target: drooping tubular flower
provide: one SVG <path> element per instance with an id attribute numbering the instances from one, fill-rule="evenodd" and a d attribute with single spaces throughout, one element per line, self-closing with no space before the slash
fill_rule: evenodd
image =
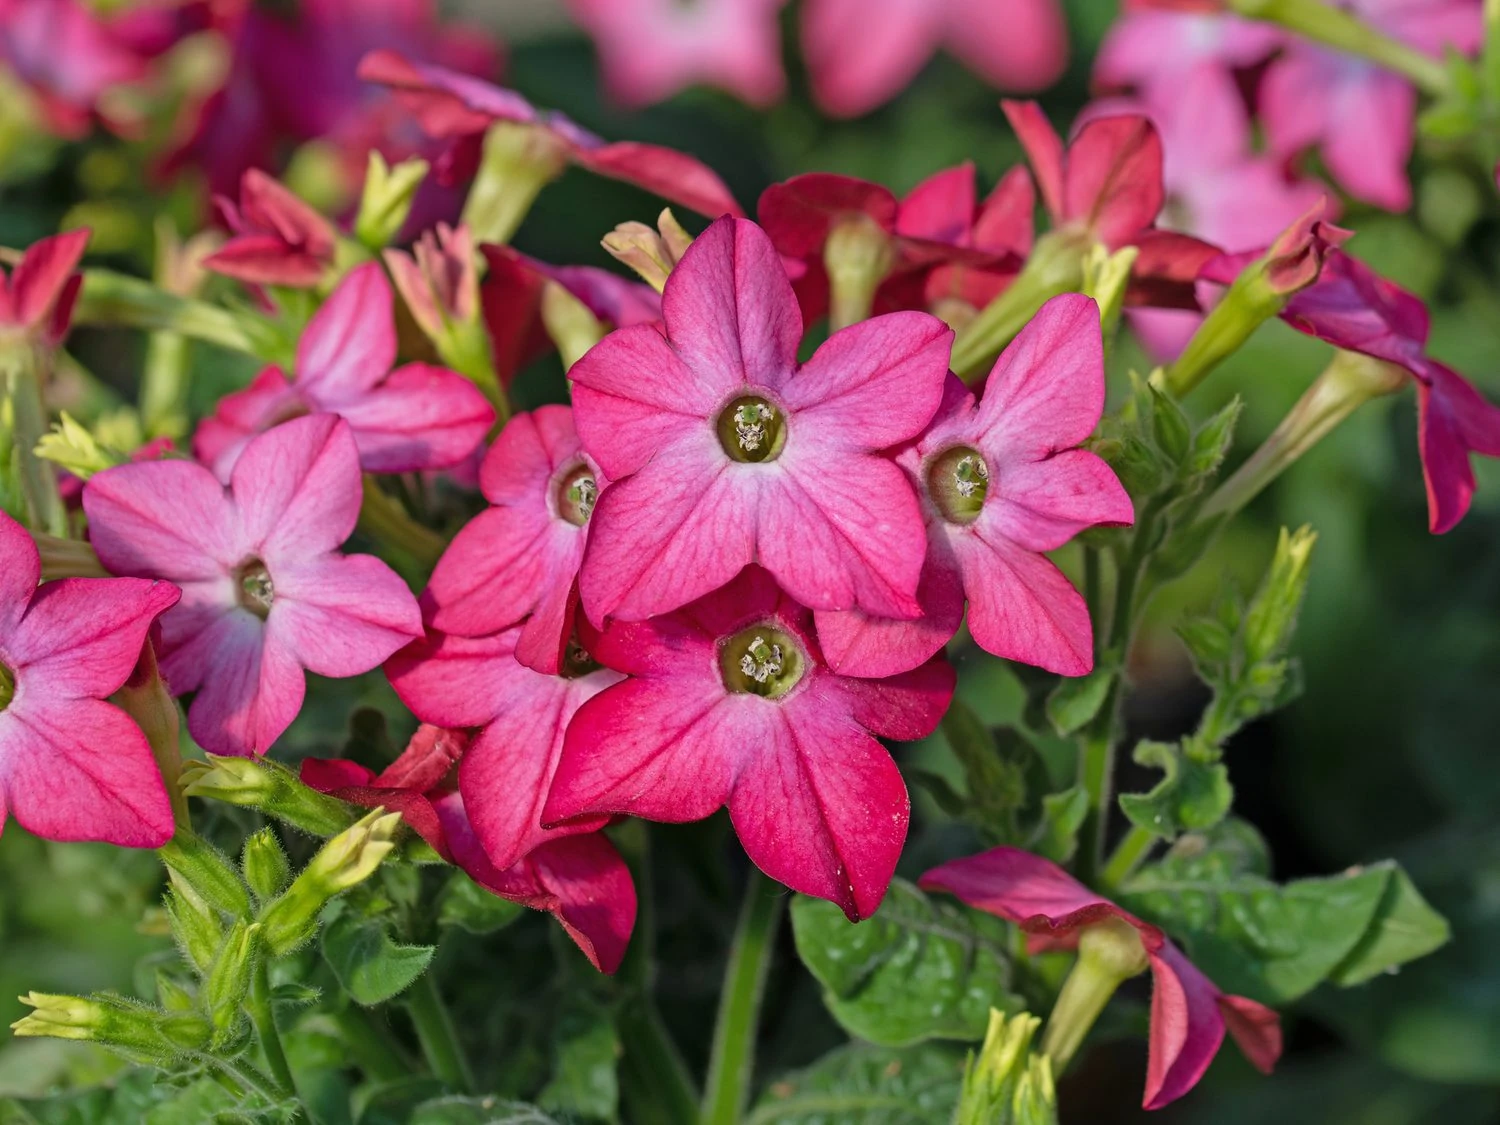
<path id="1" fill-rule="evenodd" d="M 398 576 L 373 556 L 340 554 L 336 549 L 354 532 L 362 497 L 358 452 L 352 429 L 336 415 L 319 414 L 292 420 L 250 440 L 234 467 L 227 490 L 206 467 L 173 459 L 124 465 L 93 476 L 85 487 L 83 504 L 99 559 L 111 573 L 171 579 L 183 589 L 183 600 L 163 617 L 162 672 L 175 693 L 197 692 L 188 713 L 189 729 L 199 744 L 215 754 L 263 754 L 299 713 L 305 692 L 304 669 L 335 678 L 368 672 L 423 631 L 417 602 Z"/>
<path id="2" fill-rule="evenodd" d="M 623 958 L 634 923 L 637 905 L 633 881 L 623 860 L 601 832 L 545 840 L 503 871 L 496 867 L 484 851 L 469 820 L 462 796 L 452 786 L 451 773 L 467 752 L 471 738 L 466 733 L 423 724 L 400 757 L 379 774 L 351 761 L 307 759 L 301 765 L 301 780 L 310 787 L 364 808 L 384 807 L 400 812 L 405 822 L 446 860 L 457 865 L 481 886 L 500 897 L 553 915 L 596 968 L 613 974 Z"/>
<path id="3" fill-rule="evenodd" d="M 742 213 L 723 181 L 702 162 L 681 152 L 659 146 L 630 142 L 606 142 L 559 113 L 539 110 L 515 92 L 441 67 L 413 62 L 394 51 L 380 49 L 364 57 L 358 71 L 363 79 L 390 87 L 430 137 L 459 144 L 447 166 L 449 175 L 462 180 L 461 165 L 477 166 L 477 144 L 495 123 L 511 123 L 524 134 L 519 157 L 537 165 L 538 174 L 550 178 L 570 163 L 600 175 L 630 183 L 710 217 Z"/>
<path id="4" fill-rule="evenodd" d="M 765 873 L 796 890 L 835 902 L 855 921 L 872 915 L 886 891 L 906 836 L 910 802 L 898 768 L 874 736 L 911 740 L 931 733 L 949 704 L 955 682 L 952 670 L 940 657 L 903 676 L 878 681 L 849 679 L 827 669 L 812 633 L 810 613 L 780 590 L 768 571 L 750 566 L 735 581 L 677 612 L 638 623 L 612 622 L 592 649 L 601 664 L 631 676 L 582 705 L 570 724 L 542 821 L 551 824 L 582 816 L 628 814 L 671 823 L 703 819 L 724 805 L 749 856 Z"/>
<path id="5" fill-rule="evenodd" d="M 631 107 L 657 103 L 688 87 L 700 83 L 724 88 L 752 105 L 765 106 L 779 99 L 784 90 L 778 14 L 788 0 L 607 0 L 568 0 L 568 8 L 576 22 L 593 37 L 600 56 L 606 87 L 614 97 Z"/>
<path id="6" fill-rule="evenodd" d="M 801 367 L 796 366 L 803 321 L 781 261 L 763 230 L 747 220 L 724 218 L 696 239 L 666 281 L 663 302 L 665 332 L 644 325 L 611 332 L 573 367 L 575 421 L 585 449 L 613 483 L 600 497 L 581 575 L 582 605 L 596 625 L 609 616 L 632 621 L 671 611 L 721 586 L 752 561 L 766 567 L 791 595 L 806 606 L 912 617 L 924 546 L 920 508 L 905 476 L 879 451 L 918 435 L 940 403 L 952 334 L 943 323 L 925 313 L 903 312 L 874 318 L 837 332 Z"/>
<path id="7" fill-rule="evenodd" d="M 331 223 L 303 200 L 273 178 L 256 168 L 243 173 L 238 203 L 221 196 L 216 200 L 222 219 L 232 234 L 222 247 L 202 261 L 206 268 L 252 285 L 276 285 L 310 289 L 325 281 L 334 263 L 337 235 Z"/>
<path id="8" fill-rule="evenodd" d="M 1143 1103 L 1146 1109 L 1158 1109 L 1184 1095 L 1199 1081 L 1221 1046 L 1226 1029 L 1255 1067 L 1268 1074 L 1282 1051 L 1282 1037 L 1277 1013 L 1248 998 L 1223 993 L 1158 929 L 1091 891 L 1053 863 L 1016 848 L 1002 847 L 941 865 L 920 877 L 922 888 L 952 893 L 971 906 L 1014 922 L 1028 934 L 1033 949 L 1075 947 L 1083 933 L 1096 926 L 1123 923 L 1137 930 L 1154 978 L 1146 1087 Z"/>
<path id="9" fill-rule="evenodd" d="M 854 612 L 816 614 L 818 636 L 829 664 L 845 675 L 886 676 L 916 667 L 940 651 L 961 625 L 967 597 L 969 629 L 976 643 L 989 652 L 1066 675 L 1085 675 L 1093 666 L 1093 631 L 1084 598 L 1045 556 L 1090 525 L 1131 523 L 1132 503 L 1115 474 L 1099 456 L 1078 447 L 1097 427 L 1106 397 L 1098 309 L 1090 297 L 1070 293 L 1050 300 L 999 357 L 979 401 L 951 376 L 943 406 L 923 436 L 900 451 L 898 462 L 922 497 L 929 543 L 918 593 L 923 612 L 917 620 L 901 621 Z"/>
<path id="10" fill-rule="evenodd" d="M 541 673 L 556 674 L 564 666 L 577 600 L 577 576 L 584 553 L 592 510 L 608 481 L 580 446 L 568 406 L 548 405 L 512 418 L 489 450 L 480 469 L 480 489 L 492 505 L 461 530 L 440 559 L 422 599 L 430 624 L 439 631 L 466 637 L 484 637 L 522 622 L 515 644 L 516 660 Z"/>
<path id="11" fill-rule="evenodd" d="M 171 804 L 145 735 L 126 714 L 105 700 L 127 682 L 154 620 L 178 600 L 179 591 L 169 583 L 133 579 L 64 578 L 38 587 L 41 566 L 37 548 L 24 528 L 0 512 L 0 830 L 11 815 L 28 831 L 44 838 L 65 841 L 99 840 L 130 847 L 159 847 L 174 834 Z"/>
<path id="12" fill-rule="evenodd" d="M 1059 77 L 1067 61 L 1067 25 L 1057 0 L 810 0 L 803 6 L 801 39 L 817 101 L 826 111 L 839 116 L 857 116 L 875 108 L 906 87 L 936 50 L 944 48 L 997 88 L 1018 91 L 1042 89 Z"/>
<path id="13" fill-rule="evenodd" d="M 194 438 L 194 454 L 226 482 L 244 448 L 256 435 L 288 419 L 312 413 L 337 414 L 349 423 L 364 471 L 386 473 L 432 470 L 454 465 L 473 453 L 494 421 L 494 410 L 473 383 L 452 370 L 423 363 L 409 363 L 393 370 L 397 351 L 392 289 L 379 263 L 366 263 L 349 272 L 308 324 L 298 343 L 296 369 L 291 380 L 277 365 L 265 368 L 248 388 L 222 397 L 213 416 L 201 422 Z"/>
<path id="14" fill-rule="evenodd" d="M 83 278 L 74 271 L 85 250 L 90 234 L 89 229 L 78 229 L 47 237 L 30 246 L 9 273 L 0 265 L 0 346 L 21 339 L 56 345 L 66 333 Z"/>

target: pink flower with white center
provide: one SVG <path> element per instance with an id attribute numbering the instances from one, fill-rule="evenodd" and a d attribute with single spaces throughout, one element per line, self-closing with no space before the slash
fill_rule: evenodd
<path id="1" fill-rule="evenodd" d="M 572 719 L 542 819 L 550 825 L 589 815 L 627 814 L 670 823 L 703 819 L 724 805 L 749 858 L 765 873 L 797 891 L 833 901 L 854 921 L 871 916 L 883 898 L 905 841 L 910 805 L 900 771 L 874 735 L 909 741 L 933 732 L 952 697 L 955 674 L 940 657 L 902 676 L 880 681 L 850 679 L 829 671 L 814 640 L 809 612 L 783 593 L 766 571 L 752 566 L 729 585 L 675 613 L 640 623 L 612 622 L 593 648 L 598 661 L 631 677 L 591 698 Z"/>
<path id="2" fill-rule="evenodd" d="M 1232 71 L 1246 69 L 1265 60 L 1289 38 L 1273 25 L 1219 12 L 1145 9 L 1125 12 L 1110 29 L 1094 61 L 1093 81 L 1106 90 L 1136 89 L 1155 106 L 1180 97 L 1183 83 L 1198 68 L 1207 66 L 1229 77 Z M 1202 139 L 1212 144 L 1213 138 L 1205 135 Z"/>
<path id="3" fill-rule="evenodd" d="M 581 447 L 568 406 L 549 405 L 514 417 L 501 432 L 480 468 L 480 489 L 493 506 L 476 517 L 459 532 L 440 559 L 422 599 L 431 627 L 466 637 L 482 637 L 521 623 L 515 658 L 538 672 L 556 674 L 564 665 L 577 599 L 577 576 L 584 553 L 592 511 L 607 480 Z"/>
<path id="4" fill-rule="evenodd" d="M 504 870 L 495 867 L 482 847 L 466 813 L 462 796 L 451 785 L 453 769 L 466 752 L 471 738 L 463 732 L 422 725 L 398 760 L 379 774 L 351 761 L 306 759 L 301 766 L 302 781 L 310 787 L 364 808 L 383 807 L 400 812 L 405 822 L 449 862 L 461 867 L 475 882 L 497 896 L 553 915 L 597 969 L 612 974 L 623 960 L 638 908 L 633 882 L 624 861 L 602 833 L 565 836 L 543 842 Z"/>
<path id="5" fill-rule="evenodd" d="M 683 89 L 700 83 L 725 89 L 753 105 L 765 106 L 779 99 L 784 91 L 778 13 L 788 0 L 570 0 L 567 5 L 575 20 L 594 40 L 600 55 L 605 84 L 613 96 L 629 106 L 643 106 L 662 101 Z"/>
<path id="6" fill-rule="evenodd" d="M 624 677 L 600 666 L 580 644 L 573 643 L 559 675 L 541 675 L 516 660 L 520 630 L 513 628 L 484 638 L 463 638 L 434 633 L 396 654 L 386 665 L 386 672 L 399 697 L 423 721 L 446 727 L 478 728 L 459 768 L 458 785 L 476 833 L 492 863 L 503 871 L 545 842 L 597 830 L 609 822 L 607 814 L 584 818 L 544 830 L 542 814 L 571 719 L 585 702 Z"/>
<path id="7" fill-rule="evenodd" d="M 580 580 L 583 607 L 597 625 L 609 616 L 635 621 L 675 609 L 725 584 L 752 561 L 766 567 L 792 596 L 806 605 L 911 618 L 919 611 L 915 596 L 924 548 L 921 511 L 907 479 L 880 451 L 918 435 L 940 403 L 953 332 L 925 313 L 904 312 L 873 318 L 835 333 L 799 368 L 796 359 L 804 325 L 782 262 L 764 232 L 750 221 L 724 218 L 698 237 L 670 275 L 663 296 L 664 331 L 643 325 L 610 333 L 573 367 L 575 420 L 584 448 L 613 483 L 600 497 Z"/>
<path id="8" fill-rule="evenodd" d="M 322 284 L 333 266 L 337 234 L 329 221 L 283 185 L 259 170 L 253 169 L 243 174 L 238 204 L 222 196 L 215 200 L 231 236 L 222 247 L 204 259 L 203 267 L 249 284 L 312 288 Z"/>
<path id="9" fill-rule="evenodd" d="M 170 579 L 183 589 L 182 601 L 162 618 L 161 670 L 175 694 L 197 691 L 188 714 L 189 731 L 202 747 L 217 754 L 262 755 L 299 714 L 305 690 L 304 669 L 324 676 L 347 677 L 370 671 L 422 632 L 420 609 L 399 576 L 374 556 L 338 554 L 337 549 L 354 531 L 362 499 L 358 453 L 352 429 L 336 415 L 318 414 L 289 421 L 251 440 L 236 463 L 227 490 L 203 465 L 172 460 L 122 465 L 94 476 L 85 487 L 83 503 L 99 560 L 113 573 Z"/>
<path id="10" fill-rule="evenodd" d="M 1417 92 L 1407 79 L 1364 59 L 1320 47 L 1300 39 L 1294 41 L 1266 72 L 1261 97 L 1261 115 L 1272 151 L 1287 158 L 1317 146 L 1331 175 L 1356 198 L 1397 213 L 1409 209 L 1412 195 L 1405 169 L 1413 147 Z M 1339 5 L 1386 34 L 1439 59 L 1449 49 L 1468 55 L 1477 50 L 1482 38 L 1481 0 L 1345 0 Z"/>
<path id="11" fill-rule="evenodd" d="M 453 466 L 472 454 L 494 422 L 494 409 L 472 383 L 454 371 L 421 362 L 392 369 L 397 352 L 393 291 L 379 264 L 368 263 L 350 271 L 311 320 L 298 343 L 295 377 L 290 380 L 278 366 L 266 367 L 248 388 L 221 398 L 214 416 L 201 422 L 194 437 L 194 454 L 226 482 L 241 453 L 255 436 L 289 419 L 313 413 L 339 414 L 350 425 L 364 471 L 379 473 L 422 471 Z"/>
<path id="12" fill-rule="evenodd" d="M 995 87 L 1018 91 L 1044 89 L 1061 75 L 1068 56 L 1067 24 L 1056 0 L 807 0 L 802 9 L 802 44 L 817 101 L 829 113 L 850 118 L 873 110 L 906 87 L 936 51 L 944 48 Z"/>
<path id="13" fill-rule="evenodd" d="M 128 847 L 158 847 L 174 834 L 171 804 L 145 735 L 126 714 L 105 700 L 130 677 L 154 620 L 178 600 L 179 591 L 169 583 L 132 579 L 61 579 L 38 587 L 41 566 L 37 548 L 24 528 L 0 512 L 0 830 L 9 814 L 34 835 L 61 841 L 101 840 Z"/>
<path id="14" fill-rule="evenodd" d="M 859 613 L 817 613 L 817 632 L 829 665 L 845 675 L 887 676 L 916 667 L 940 651 L 961 625 L 967 597 L 969 630 L 978 645 L 993 654 L 1077 677 L 1093 668 L 1093 631 L 1084 598 L 1042 553 L 1058 548 L 1090 525 L 1132 523 L 1133 504 L 1106 462 L 1078 446 L 1091 435 L 1101 416 L 1105 394 L 1101 334 L 1096 304 L 1088 297 L 1070 293 L 1050 299 L 998 359 L 979 401 L 952 377 L 942 409 L 922 437 L 902 451 L 897 460 L 924 499 L 928 548 L 918 595 L 924 613 L 915 621 L 896 621 Z"/>
<path id="15" fill-rule="evenodd" d="M 90 234 L 89 229 L 79 229 L 47 237 L 30 246 L 9 273 L 0 265 L 0 344 L 19 337 L 56 345 L 66 334 L 82 280 L 75 270 L 84 253 Z"/>
<path id="16" fill-rule="evenodd" d="M 1096 894 L 1049 861 L 1016 848 L 1002 847 L 941 865 L 920 878 L 922 888 L 952 893 L 971 906 L 1016 923 L 1028 934 L 1033 950 L 1076 947 L 1082 935 L 1094 926 L 1122 923 L 1137 930 L 1154 978 L 1144 1109 L 1158 1109 L 1184 1095 L 1198 1083 L 1221 1046 L 1227 1029 L 1253 1066 L 1269 1074 L 1282 1051 L 1282 1036 L 1277 1013 L 1248 998 L 1223 993 L 1157 928 Z"/>

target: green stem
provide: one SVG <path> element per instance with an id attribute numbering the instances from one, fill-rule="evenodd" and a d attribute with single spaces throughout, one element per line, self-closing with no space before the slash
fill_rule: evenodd
<path id="1" fill-rule="evenodd" d="M 295 1096 L 290 1087 L 280 1089 L 276 1082 L 251 1065 L 241 1060 L 204 1055 L 202 1061 L 220 1070 L 243 1088 L 254 1091 L 272 1105 L 286 1102 Z"/>
<path id="2" fill-rule="evenodd" d="M 351 1006 L 333 1016 L 333 1021 L 355 1060 L 367 1077 L 378 1082 L 387 1082 L 409 1077 L 412 1069 L 387 1028 L 375 1023 L 374 1014 Z"/>
<path id="3" fill-rule="evenodd" d="M 365 475 L 363 487 L 363 499 L 358 522 L 360 530 L 383 545 L 414 561 L 419 567 L 431 570 L 447 546 L 441 535 L 412 519 L 398 500 L 383 491 L 372 476 Z"/>
<path id="4" fill-rule="evenodd" d="M 480 166 L 469 192 L 461 218 L 473 232 L 476 243 L 507 244 L 529 212 L 539 192 L 562 173 L 566 165 L 566 153 L 544 128 L 513 122 L 497 122 L 486 132 Z"/>
<path id="5" fill-rule="evenodd" d="M 781 888 L 758 870 L 752 868 L 726 970 L 710 1060 L 702 1117 L 703 1125 L 734 1125 L 742 1120 L 750 1089 L 760 1009 L 778 926 L 786 900 Z"/>
<path id="6" fill-rule="evenodd" d="M 1084 546 L 1084 592 L 1085 600 L 1091 622 L 1100 623 L 1102 615 L 1102 596 L 1099 552 L 1097 548 Z"/>
<path id="7" fill-rule="evenodd" d="M 153 438 L 168 437 L 176 441 L 185 437 L 189 423 L 187 407 L 189 340 L 179 333 L 158 331 L 151 334 L 148 342 L 139 398 L 142 426 L 147 436 Z"/>
<path id="8" fill-rule="evenodd" d="M 461 1092 L 473 1092 L 474 1082 L 469 1063 L 458 1041 L 453 1021 L 437 989 L 433 974 L 429 971 L 421 975 L 407 992 L 406 1003 L 425 1057 L 435 1076 L 452 1088 Z"/>
<path id="9" fill-rule="evenodd" d="M 651 999 L 643 995 L 626 1001 L 618 1012 L 617 1023 L 624 1049 L 621 1067 L 622 1100 L 627 1108 L 626 1119 L 642 1125 L 697 1125 L 699 1114 L 699 1096 L 685 1062 Z"/>
<path id="10" fill-rule="evenodd" d="M 156 331 L 169 331 L 211 343 L 226 349 L 248 353 L 270 362 L 290 363 L 294 356 L 294 342 L 283 339 L 275 325 L 261 318 L 224 309 L 198 300 L 173 295 L 144 280 L 107 270 L 87 269 L 73 318 L 75 324 L 130 327 Z"/>
<path id="11" fill-rule="evenodd" d="M 1149 853 L 1158 837 L 1153 833 L 1138 826 L 1133 826 L 1111 855 L 1101 871 L 1100 881 L 1105 889 L 1117 888 L 1132 874 Z"/>
<path id="12" fill-rule="evenodd" d="M 264 955 L 257 958 L 258 962 L 252 976 L 250 993 L 245 1003 L 271 1075 L 279 1086 L 291 1097 L 295 1089 L 295 1084 L 275 1020 L 272 996 L 266 959 Z"/>
<path id="13" fill-rule="evenodd" d="M 1122 983 L 1147 969 L 1148 961 L 1139 933 L 1117 917 L 1089 925 L 1080 935 L 1078 956 L 1049 1015 L 1041 1046 L 1042 1052 L 1051 1058 L 1057 1073 L 1061 1074 L 1075 1054 L 1106 1005 Z"/>
<path id="14" fill-rule="evenodd" d="M 35 451 L 49 424 L 42 389 L 48 375 L 47 354 L 41 347 L 21 343 L 0 353 L 0 380 L 7 389 L 12 408 L 12 439 L 19 464 L 19 484 L 29 526 L 57 537 L 66 537 L 68 530 L 67 513 L 60 496 L 55 466 L 49 461 L 38 456 Z"/>

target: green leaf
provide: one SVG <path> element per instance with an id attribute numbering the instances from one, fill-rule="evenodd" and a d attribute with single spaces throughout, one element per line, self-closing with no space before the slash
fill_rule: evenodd
<path id="1" fill-rule="evenodd" d="M 0 1125 L 196 1125 L 224 1119 L 243 1121 L 271 1120 L 254 1107 L 244 1105 L 220 1085 L 207 1077 L 191 1081 L 168 1078 L 154 1069 L 127 1070 L 112 1086 L 55 1094 L 39 1099 L 0 1098 Z"/>
<path id="2" fill-rule="evenodd" d="M 1045 795 L 1042 799 L 1042 817 L 1037 826 L 1030 849 L 1057 863 L 1066 863 L 1076 851 L 1078 834 L 1087 816 L 1089 804 L 1087 792 L 1081 787 L 1076 786 L 1063 791 Z"/>
<path id="3" fill-rule="evenodd" d="M 963 1058 L 957 1053 L 931 1045 L 895 1051 L 862 1044 L 853 1044 L 830 1053 L 811 1066 L 771 1083 L 745 1120 L 745 1125 L 949 1125 L 960 1091 Z"/>
<path id="4" fill-rule="evenodd" d="M 583 1001 L 573 1001 L 559 1014 L 553 1030 L 554 1065 L 551 1080 L 538 1096 L 538 1101 L 545 1109 L 568 1115 L 614 1121 L 618 1113 L 619 1087 L 617 1072 L 622 1049 L 617 1032 L 607 1012 L 601 1006 Z"/>
<path id="5" fill-rule="evenodd" d="M 1081 729 L 1095 717 L 1107 698 L 1119 669 L 1114 660 L 1101 660 L 1090 674 L 1076 678 L 1063 678 L 1048 697 L 1046 707 L 1049 720 L 1060 735 L 1067 736 Z"/>
<path id="6" fill-rule="evenodd" d="M 887 1046 L 901 1046 L 932 1038 L 979 1040 L 985 1035 L 990 1007 L 1011 1012 L 1022 1004 L 1010 991 L 1011 973 L 1003 926 L 990 917 L 928 896 L 907 881 L 894 880 L 880 909 L 869 920 L 852 925 L 832 903 L 799 895 L 792 901 L 791 912 L 797 949 L 804 964 L 823 986 L 825 1004 L 842 1026 L 855 1036 Z"/>
<path id="7" fill-rule="evenodd" d="M 1391 877 L 1374 919 L 1360 941 L 1329 977 L 1332 982 L 1342 987 L 1354 986 L 1434 951 L 1448 942 L 1452 933 L 1448 922 L 1429 905 L 1404 871 L 1394 864 Z"/>
<path id="8" fill-rule="evenodd" d="M 536 1106 L 494 1097 L 461 1097 L 455 1096 L 430 1100 L 415 1108 L 409 1120 L 409 1125 L 559 1125 L 558 1121 Z"/>
<path id="9" fill-rule="evenodd" d="M 525 907 L 500 897 L 481 887 L 461 871 L 455 871 L 443 889 L 439 900 L 438 919 L 440 926 L 457 927 L 474 934 L 490 934 L 510 925 L 527 912 Z"/>
<path id="10" fill-rule="evenodd" d="M 1166 776 L 1147 793 L 1120 795 L 1119 802 L 1121 809 L 1133 824 L 1162 838 L 1174 839 L 1183 832 L 1206 830 L 1221 822 L 1230 810 L 1233 799 L 1233 788 L 1216 749 L 1203 747 L 1190 739 L 1184 746 L 1144 740 L 1137 745 L 1132 758 L 1138 764 L 1163 770 Z"/>
<path id="11" fill-rule="evenodd" d="M 324 928 L 322 944 L 323 956 L 344 988 L 357 1003 L 369 1006 L 388 1000 L 402 992 L 425 971 L 432 958 L 435 947 L 401 945 L 394 942 L 384 925 L 345 913 Z"/>

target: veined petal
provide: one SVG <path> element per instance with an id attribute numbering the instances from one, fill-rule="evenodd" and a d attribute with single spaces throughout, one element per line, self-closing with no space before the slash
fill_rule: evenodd
<path id="1" fill-rule="evenodd" d="M 40 580 L 40 557 L 34 542 L 24 527 L 3 512 L 0 512 L 0 646 L 4 645 L 14 627 L 22 618 Z"/>
<path id="2" fill-rule="evenodd" d="M 985 538 L 978 532 L 953 536 L 955 550 L 963 571 L 965 591 L 969 600 L 968 626 L 976 644 L 992 654 L 1045 668 L 1061 675 L 1080 676 L 1093 669 L 1093 629 L 1083 597 L 1048 559 L 999 537 Z"/>
<path id="3" fill-rule="evenodd" d="M 979 518 L 987 529 L 1031 551 L 1055 550 L 1087 528 L 1101 524 L 1129 525 L 1134 519 L 1133 504 L 1111 467 L 1095 454 L 1078 448 L 1060 452 L 1044 460 L 1007 466 L 994 483 L 989 500 Z"/>
<path id="4" fill-rule="evenodd" d="M 494 409 L 479 390 L 463 376 L 446 368 L 415 362 L 394 370 L 383 382 L 338 405 L 327 406 L 349 422 L 359 453 L 360 465 L 366 472 L 391 473 L 425 471 L 449 467 L 467 458 L 483 440 L 495 418 Z"/>
<path id="5" fill-rule="evenodd" d="M 279 367 L 273 365 L 262 370 L 248 387 L 219 399 L 214 416 L 201 420 L 193 437 L 193 452 L 195 457 L 209 467 L 221 482 L 228 483 L 234 466 L 249 441 L 278 422 L 312 412 L 312 407 Z"/>
<path id="6" fill-rule="evenodd" d="M 163 578 L 180 583 L 220 578 L 239 562 L 242 540 L 223 487 L 209 470 L 195 463 L 175 460 L 125 464 L 92 476 L 84 488 L 83 505 L 88 518 L 91 542 L 105 567 L 115 574 Z"/>
<path id="7" fill-rule="evenodd" d="M 1115 249 L 1131 241 L 1141 231 L 1151 226 L 1164 204 L 1162 141 L 1151 120 L 1137 114 L 1094 119 L 1083 126 L 1068 149 L 1064 185 L 1064 206 L 1069 217 L 1081 219 L 1108 248 Z"/>
<path id="8" fill-rule="evenodd" d="M 329 411 L 340 411 L 340 407 L 372 389 L 390 370 L 397 355 L 393 294 L 380 263 L 370 262 L 349 271 L 310 320 L 300 338 L 297 351 L 297 382 L 306 394 Z"/>
<path id="9" fill-rule="evenodd" d="M 1222 1044 L 1226 1028 L 1218 1004 L 1219 990 L 1168 941 L 1151 953 L 1153 987 L 1147 1077 L 1143 1106 L 1148 1109 L 1157 1109 L 1179 1098 L 1198 1083 Z"/>
<path id="10" fill-rule="evenodd" d="M 37 589 L 24 618 L 0 643 L 7 662 L 20 678 L 23 674 L 29 695 L 66 698 L 107 696 L 124 685 L 140 655 L 148 630 L 158 616 L 179 601 L 179 591 L 170 583 L 131 578 L 111 579 L 73 578 L 50 582 Z"/>
<path id="11" fill-rule="evenodd" d="M 803 6 L 801 36 L 817 102 L 828 112 L 843 117 L 859 116 L 885 102 L 908 84 L 935 51 L 943 31 L 944 4 L 929 0 L 815 0 Z"/>
<path id="12" fill-rule="evenodd" d="M 1476 484 L 1469 453 L 1473 452 L 1500 457 L 1500 409 L 1484 399 L 1474 387 L 1452 370 L 1435 362 L 1422 365 L 1428 380 L 1418 380 L 1419 444 L 1428 498 L 1430 530 L 1437 535 L 1455 526 L 1468 510 Z"/>
<path id="13" fill-rule="evenodd" d="M 330 554 L 308 561 L 273 567 L 274 599 L 267 622 L 267 637 L 284 646 L 302 666 L 322 676 L 343 677 L 357 675 L 379 666 L 391 655 L 422 634 L 421 612 L 407 585 L 384 562 L 372 556 Z"/>
<path id="14" fill-rule="evenodd" d="M 400 650 L 387 663 L 384 669 L 399 698 L 422 721 L 446 728 L 475 727 L 487 724 L 500 712 L 512 694 L 511 683 L 524 671 L 514 659 L 518 630 L 512 629 L 485 637 L 467 638 L 434 632 Z"/>
<path id="15" fill-rule="evenodd" d="M 966 242 L 974 221 L 977 205 L 977 194 L 973 161 L 966 161 L 961 164 L 935 173 L 922 181 L 901 200 L 895 231 L 902 235 L 955 245 Z"/>
<path id="16" fill-rule="evenodd" d="M 349 425 L 334 415 L 320 414 L 294 419 L 258 436 L 246 446 L 232 472 L 231 489 L 241 522 L 243 541 L 250 550 L 259 552 L 274 570 L 280 560 L 303 559 L 333 550 L 353 533 L 362 501 L 362 484 L 356 444 Z"/>
<path id="17" fill-rule="evenodd" d="M 200 746 L 213 753 L 243 756 L 264 754 L 298 715 L 305 695 L 305 680 L 302 668 L 283 646 L 273 642 L 263 623 L 247 612 L 235 610 L 222 616 L 203 637 L 199 648 L 212 663 L 188 712 L 189 731 Z"/>
<path id="18" fill-rule="evenodd" d="M 1066 210 L 1064 191 L 1064 151 L 1063 142 L 1036 102 L 1002 100 L 1001 105 L 1026 154 L 1047 211 L 1056 226 L 1072 217 Z"/>
<path id="19" fill-rule="evenodd" d="M 727 215 L 741 217 L 744 212 L 720 177 L 704 163 L 691 155 L 663 146 L 626 141 L 620 141 L 595 147 L 578 146 L 573 152 L 574 162 L 598 174 L 637 186 L 712 219 Z"/>
<path id="20" fill-rule="evenodd" d="M 930 736 L 937 728 L 952 699 L 956 684 L 956 674 L 946 659 L 938 656 L 913 669 L 880 679 L 833 676 L 823 678 L 809 694 L 823 698 L 826 711 L 846 711 L 860 725 L 874 734 L 895 740 L 912 741 Z"/>
<path id="21" fill-rule="evenodd" d="M 77 229 L 47 237 L 31 245 L 15 268 L 10 279 L 10 293 L 17 323 L 35 329 L 48 320 L 68 285 L 69 279 L 83 255 L 90 236 L 89 229 Z"/>
<path id="22" fill-rule="evenodd" d="M 433 626 L 441 631 L 466 636 L 483 636 L 509 627 L 531 613 L 549 582 L 564 581 L 571 587 L 582 552 L 581 537 L 558 534 L 548 513 L 517 508 L 492 508 L 480 513 L 460 530 L 441 557 L 423 596 Z M 562 576 L 567 568 L 564 556 L 570 556 L 573 573 Z"/>

